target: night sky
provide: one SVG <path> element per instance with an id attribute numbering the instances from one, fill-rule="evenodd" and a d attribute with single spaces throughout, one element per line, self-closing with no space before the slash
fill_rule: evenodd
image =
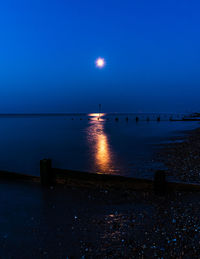
<path id="1" fill-rule="evenodd" d="M 116 112 L 187 111 L 200 110 L 199 96 L 200 95 L 200 0 L 195 0 L 162 0 L 125 0 L 121 1 L 113 0 L 78 0 L 46 0 L 22 1 L 7 0 L 0 2 L 0 113 L 21 112 L 91 112 L 98 110 L 98 104 L 101 103 L 103 111 Z M 105 58 L 106 66 L 100 69 L 95 66 L 95 60 L 99 57 Z"/>

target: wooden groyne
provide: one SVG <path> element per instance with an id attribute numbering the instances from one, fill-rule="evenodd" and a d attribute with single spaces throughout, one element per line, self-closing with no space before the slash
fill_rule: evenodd
<path id="1" fill-rule="evenodd" d="M 39 176 L 35 176 L 24 174 L 14 172 L 4 171 L 1 170 L 0 173 L 0 181 L 4 181 L 2 180 L 9 181 L 14 181 L 18 182 L 16 181 L 25 182 L 31 182 L 40 183 L 40 178 Z"/>
<path id="2" fill-rule="evenodd" d="M 4 171 L 0 171 L 0 182 L 7 181 L 17 182 L 32 183 L 41 184 L 41 186 L 46 187 L 54 185 L 58 185 L 56 186 L 62 185 L 80 187 L 98 188 L 123 189 L 130 189 L 138 191 L 153 191 L 157 194 L 163 195 L 167 192 L 174 191 L 200 191 L 200 184 L 180 182 L 171 181 L 167 181 L 165 177 L 165 171 L 156 171 L 155 175 L 153 180 L 149 179 L 128 177 L 113 175 L 102 174 L 92 173 L 70 170 L 60 169 L 51 167 L 51 163 L 49 159 L 41 160 L 40 167 L 40 176 L 34 176 L 11 172 Z"/>
<path id="3" fill-rule="evenodd" d="M 101 174 L 82 172 L 70 170 L 58 169 L 54 168 L 53 170 L 56 176 L 56 182 L 59 183 L 66 184 L 70 182 L 76 181 L 84 183 L 90 183 L 98 185 L 106 185 L 112 187 L 121 187 L 128 188 L 136 190 L 143 190 L 141 191 L 150 190 L 154 190 L 155 188 L 155 183 L 156 179 L 151 180 L 153 179 L 137 178 L 112 175 Z M 188 183 L 173 181 L 169 181 L 171 182 L 166 181 L 166 190 L 169 191 L 200 191 L 200 184 Z M 164 183 L 160 183 L 161 187 Z"/>

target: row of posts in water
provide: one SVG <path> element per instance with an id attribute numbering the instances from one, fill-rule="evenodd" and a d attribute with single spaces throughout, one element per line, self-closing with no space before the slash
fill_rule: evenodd
<path id="1" fill-rule="evenodd" d="M 155 117 L 157 118 L 151 119 L 149 118 L 151 117 L 146 117 L 144 120 L 144 118 L 142 119 L 137 116 L 133 119 L 134 121 L 135 120 L 137 122 L 141 121 L 139 120 L 144 121 L 156 121 L 160 122 L 161 121 L 161 117 L 159 116 Z M 172 115 L 171 117 L 167 118 L 169 119 L 164 119 L 166 122 L 166 120 L 173 121 L 177 120 L 181 120 L 184 118 L 179 118 L 173 119 Z M 96 117 L 98 118 L 88 118 L 88 120 L 92 120 L 96 119 L 97 120 L 101 120 L 101 117 Z M 132 120 L 132 119 L 132 118 L 130 119 L 129 117 L 125 117 L 124 119 L 123 117 L 123 120 L 126 119 L 124 120 L 128 122 L 130 120 Z M 122 120 L 121 118 L 119 119 L 119 117 L 115 117 L 114 119 L 117 123 L 120 120 Z M 110 120 L 110 118 L 104 118 L 104 120 Z M 70 118 L 73 120 L 74 120 L 74 118 Z M 82 120 L 82 118 L 79 119 Z"/>

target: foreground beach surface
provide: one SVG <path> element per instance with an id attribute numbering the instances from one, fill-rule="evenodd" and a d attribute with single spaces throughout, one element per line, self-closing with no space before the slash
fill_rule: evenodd
<path id="1" fill-rule="evenodd" d="M 99 184 L 99 186 L 88 185 L 70 184 L 60 185 L 55 187 L 43 188 L 37 183 L 30 183 L 1 180 L 0 195 L 1 212 L 0 219 L 0 249 L 2 258 L 130 258 L 134 257 L 139 258 L 198 258 L 200 254 L 200 224 L 199 220 L 200 210 L 200 192 L 182 192 L 174 191 L 170 192 L 163 197 L 156 196 L 152 191 L 134 191 L 124 186 L 115 188 Z M 197 148 L 200 142 L 199 130 L 192 131 L 183 143 L 176 143 L 176 160 L 185 159 L 189 167 L 197 169 L 197 160 L 193 158 L 193 152 L 197 153 Z M 166 163 L 171 165 L 168 174 L 176 169 L 176 163 L 170 163 L 171 152 L 175 152 L 171 147 L 168 157 L 167 149 L 163 149 L 166 157 Z M 188 178 L 198 182 L 198 175 L 188 173 Z M 184 151 L 179 149 L 179 145 L 184 146 Z M 188 156 L 188 151 L 192 155 L 190 160 Z M 187 177 L 185 169 L 183 179 Z M 179 174 L 182 180 L 181 170 Z"/>
<path id="2" fill-rule="evenodd" d="M 200 225 L 199 221 L 200 209 L 200 193 L 172 193 L 165 197 L 156 197 L 152 193 L 101 189 L 97 190 L 88 189 L 64 188 L 54 189 L 52 188 L 44 190 L 33 184 L 19 184 L 1 183 L 0 194 L 1 211 L 0 222 L 0 248 L 2 258 L 132 258 L 133 255 L 140 259 L 144 256 L 161 258 L 164 257 L 197 258 L 200 253 L 199 245 L 200 235 Z"/>
<path id="3" fill-rule="evenodd" d="M 180 180 L 185 182 L 189 182 L 200 183 L 200 152 L 199 154 L 200 146 L 200 128 L 196 128 L 195 130 L 185 131 L 185 136 L 184 141 L 177 142 L 165 144 L 158 154 L 156 154 L 158 161 L 163 163 L 168 169 L 168 175 L 175 179 Z"/>

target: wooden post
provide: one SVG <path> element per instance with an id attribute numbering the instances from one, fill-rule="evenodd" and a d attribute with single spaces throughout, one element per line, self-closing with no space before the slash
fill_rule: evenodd
<path id="1" fill-rule="evenodd" d="M 163 170 L 159 170 L 155 172 L 154 179 L 154 193 L 157 195 L 161 195 L 161 196 L 166 194 L 166 172 Z"/>
<path id="2" fill-rule="evenodd" d="M 51 159 L 44 159 L 40 161 L 40 180 L 42 185 L 44 186 L 48 186 L 53 185 L 55 184 L 54 177 L 52 169 L 52 163 Z"/>

